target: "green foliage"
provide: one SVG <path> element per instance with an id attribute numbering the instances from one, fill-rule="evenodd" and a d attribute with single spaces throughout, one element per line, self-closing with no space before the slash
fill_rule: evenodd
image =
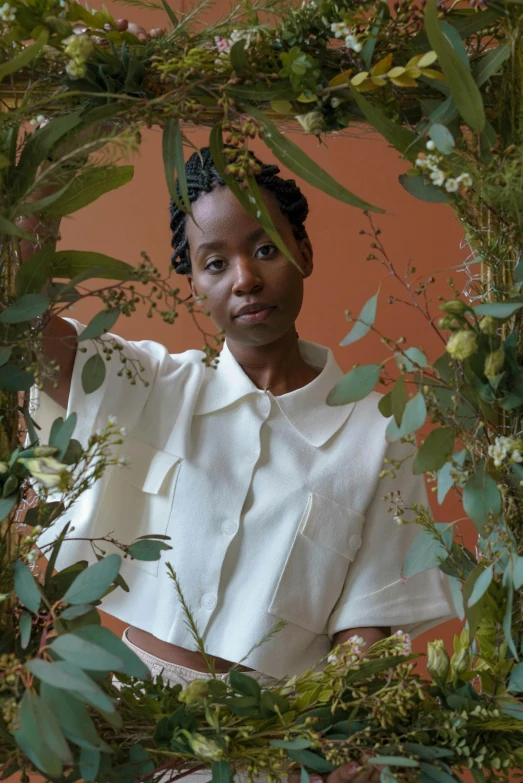
<path id="1" fill-rule="evenodd" d="M 327 398 L 327 404 L 332 405 L 343 405 L 363 399 L 375 388 L 380 376 L 381 365 L 374 364 L 356 367 L 350 371 L 343 377 L 329 394 Z"/>
<path id="2" fill-rule="evenodd" d="M 353 343 L 365 336 L 370 330 L 375 321 L 377 308 L 378 294 L 376 294 L 367 301 L 361 311 L 357 319 L 355 324 L 347 336 L 341 341 L 340 346 L 344 347 Z"/>

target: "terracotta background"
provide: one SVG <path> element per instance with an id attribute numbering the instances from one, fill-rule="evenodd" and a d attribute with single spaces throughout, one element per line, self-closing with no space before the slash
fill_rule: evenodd
<path id="1" fill-rule="evenodd" d="M 364 214 L 304 184 L 303 189 L 309 199 L 310 215 L 307 223 L 315 254 L 315 273 L 306 281 L 304 306 L 296 326 L 301 337 L 329 346 L 346 372 L 356 363 L 369 363 L 382 360 L 389 353 L 374 334 L 345 349 L 338 345 L 349 329 L 344 313 L 348 308 L 357 314 L 366 300 L 381 286 L 379 314 L 375 325 L 393 339 L 405 335 L 408 344 L 420 347 L 433 359 L 444 349 L 434 332 L 411 306 L 386 304 L 390 293 L 402 294 L 399 287 L 376 261 L 366 261 L 371 239 L 358 233 L 369 226 Z M 437 295 L 443 293 L 449 298 L 448 277 L 454 275 L 460 289 L 465 283 L 465 274 L 452 269 L 462 264 L 468 252 L 461 247 L 463 232 L 450 207 L 422 203 L 409 196 L 398 183 L 398 176 L 407 167 L 383 140 L 361 128 L 329 139 L 321 146 L 315 138 L 296 133 L 291 137 L 318 163 L 357 195 L 385 209 L 387 214 L 375 216 L 375 222 L 382 230 L 382 240 L 398 273 L 402 276 L 410 259 L 422 280 L 439 271 L 436 284 L 430 287 L 433 314 L 438 312 Z M 62 248 L 99 251 L 136 265 L 140 260 L 140 251 L 145 250 L 162 273 L 167 271 L 171 254 L 167 189 L 165 185 L 161 153 L 161 130 L 144 130 L 140 153 L 133 161 L 135 169 L 134 181 L 62 222 Z M 164 343 L 172 353 L 202 346 L 202 338 L 184 307 L 174 326 L 165 325 L 159 318 L 147 319 L 144 308 L 130 319 L 121 318 L 113 330 L 129 339 L 153 339 Z M 149 28 L 164 24 L 164 14 L 109 2 L 107 6 L 116 19 L 124 16 Z M 416 639 L 414 648 L 424 652 L 428 640 L 444 637 L 450 650 L 454 633 L 459 633 L 462 624 L 453 620 Z M 433 510 L 437 521 L 451 521 L 463 515 L 459 505 L 452 500 L 439 508 L 433 495 Z M 100 309 L 95 302 L 78 305 L 70 315 L 86 322 Z M 190 139 L 197 147 L 207 144 L 209 129 L 190 131 Z M 218 0 L 209 16 L 223 16 L 229 6 L 228 0 Z M 105 614 L 103 621 L 117 633 L 122 633 L 123 624 Z M 183 294 L 190 294 L 185 277 L 173 275 Z M 273 159 L 263 145 L 256 146 L 257 153 L 267 162 Z M 474 547 L 473 530 L 462 529 L 467 545 Z M 202 317 L 201 323 L 210 332 L 213 324 Z M 174 10 L 183 10 L 183 0 L 175 0 Z"/>

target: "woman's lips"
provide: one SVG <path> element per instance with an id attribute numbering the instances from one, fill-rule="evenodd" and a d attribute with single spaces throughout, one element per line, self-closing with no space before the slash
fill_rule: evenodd
<path id="1" fill-rule="evenodd" d="M 271 315 L 275 308 L 276 307 L 270 307 L 254 312 L 246 313 L 236 316 L 235 320 L 240 321 L 246 323 L 254 323 L 263 321 L 267 319 Z"/>

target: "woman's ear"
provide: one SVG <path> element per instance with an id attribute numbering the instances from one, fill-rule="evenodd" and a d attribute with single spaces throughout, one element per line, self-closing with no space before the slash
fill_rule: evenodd
<path id="1" fill-rule="evenodd" d="M 305 237 L 299 241 L 300 257 L 300 266 L 302 270 L 304 279 L 310 276 L 313 270 L 313 249 L 309 238 Z"/>
<path id="2" fill-rule="evenodd" d="M 192 295 L 195 300 L 198 296 L 196 287 L 193 279 L 191 275 L 187 274 L 186 276 L 191 292 Z"/>

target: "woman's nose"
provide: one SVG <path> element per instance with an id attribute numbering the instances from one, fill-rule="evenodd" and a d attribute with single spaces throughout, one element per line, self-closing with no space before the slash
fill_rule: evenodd
<path id="1" fill-rule="evenodd" d="M 233 293 L 240 295 L 263 289 L 263 282 L 256 264 L 251 259 L 239 258 L 234 267 L 234 272 Z"/>

